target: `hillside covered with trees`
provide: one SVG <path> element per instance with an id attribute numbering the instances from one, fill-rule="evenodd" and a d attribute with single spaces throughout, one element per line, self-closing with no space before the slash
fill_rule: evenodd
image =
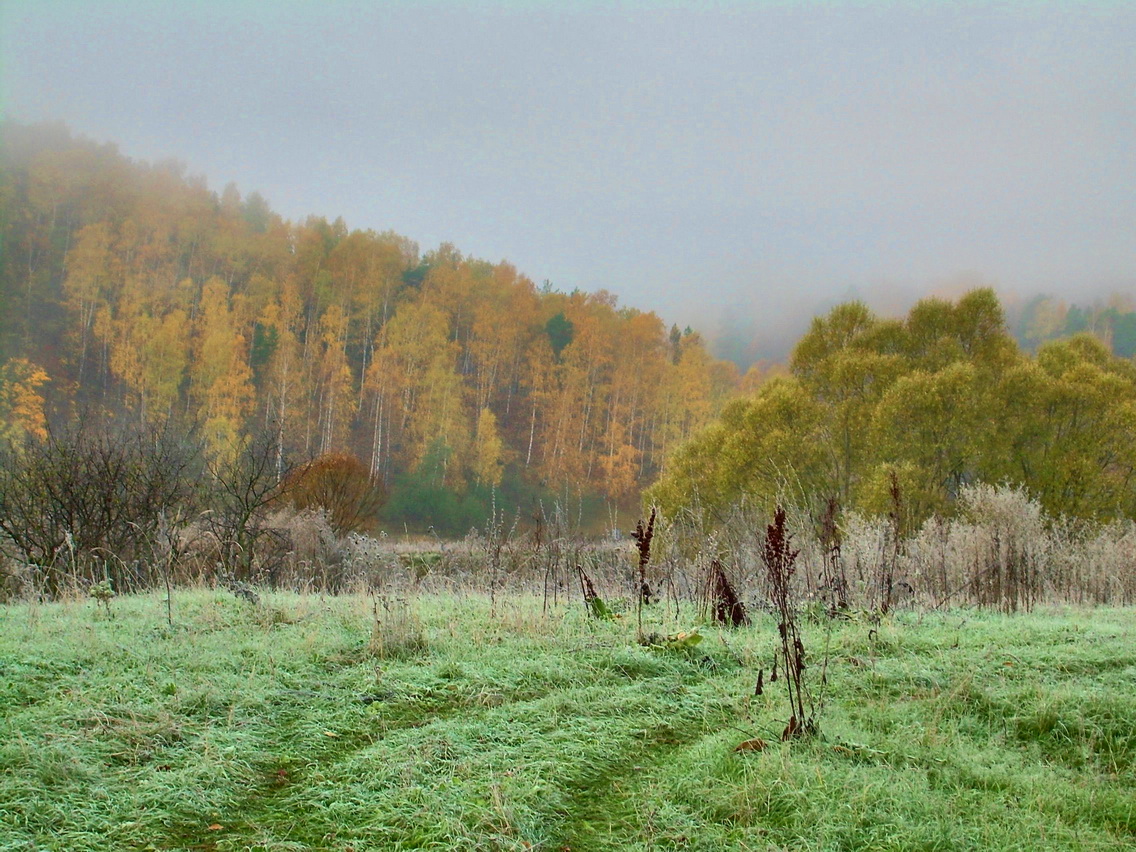
<path id="1" fill-rule="evenodd" d="M 3 252 L 0 256 L 0 419 L 8 439 L 41 438 L 49 427 L 95 409 L 134 424 L 176 423 L 196 429 L 211 454 L 224 454 L 243 434 L 270 432 L 286 454 L 300 461 L 335 452 L 354 454 L 389 490 L 392 519 L 460 528 L 482 516 L 493 490 L 518 500 L 565 492 L 631 506 L 670 450 L 709 422 L 738 386 L 736 368 L 711 358 L 698 334 L 666 327 L 656 314 L 618 306 L 614 296 L 540 288 L 507 263 L 479 261 L 446 244 L 424 254 L 413 241 L 394 233 L 351 230 L 340 220 L 285 221 L 255 192 L 243 198 L 231 184 L 219 195 L 175 164 L 143 165 L 55 126 L 30 126 L 4 124 L 0 171 Z"/>
<path id="2" fill-rule="evenodd" d="M 1123 358 L 1136 358 L 1136 294 L 1116 292 L 1106 300 L 1085 304 L 1070 303 L 1053 296 L 1037 295 L 1023 305 L 1017 318 L 1015 338 L 1026 348 L 1032 351 L 1047 342 L 1088 332 L 1100 340 L 1116 355 Z"/>
<path id="3" fill-rule="evenodd" d="M 730 402 L 719 419 L 674 454 L 662 479 L 648 494 L 673 516 L 692 508 L 712 518 L 745 497 L 767 505 L 785 498 L 819 509 L 827 500 L 871 514 L 894 514 L 902 528 L 912 529 L 932 514 L 951 514 L 963 487 L 978 483 L 1019 485 L 1036 498 L 1050 515 L 1105 519 L 1136 515 L 1136 363 L 1112 354 L 1101 340 L 1087 333 L 1042 344 L 1034 356 L 1021 351 L 1008 329 L 1001 305 L 992 290 L 980 288 L 953 303 L 937 299 L 921 300 L 904 319 L 881 319 L 860 302 L 847 303 L 818 318 L 793 351 L 790 375 L 765 382 L 753 395 Z"/>
<path id="4" fill-rule="evenodd" d="M 1136 516 L 1136 368 L 1127 354 L 1132 313 L 1121 303 L 1089 310 L 1038 297 L 1011 329 L 993 291 L 975 290 L 954 304 L 933 298 L 918 303 L 904 319 L 882 319 L 860 303 L 843 304 L 815 322 L 793 351 L 789 371 L 755 368 L 741 379 L 734 365 L 712 358 L 698 333 L 666 327 L 656 314 L 618 306 L 613 295 L 540 288 L 507 263 L 476 260 L 445 244 L 427 253 L 398 233 L 351 230 L 340 220 L 285 221 L 255 192 L 243 198 L 232 185 L 218 195 L 177 164 L 142 165 L 55 126 L 4 124 L 0 152 L 0 439 L 16 444 L 95 413 L 133 427 L 168 426 L 195 435 L 214 458 L 253 435 L 268 436 L 295 464 L 337 453 L 355 457 L 388 494 L 386 521 L 459 534 L 484 520 L 491 505 L 532 507 L 539 498 L 565 495 L 628 509 L 666 467 L 648 496 L 672 515 L 695 505 L 712 514 L 746 495 L 768 502 L 790 494 L 874 513 L 902 511 L 911 523 L 951 508 L 962 486 L 980 482 L 1022 485 L 1056 516 Z"/>

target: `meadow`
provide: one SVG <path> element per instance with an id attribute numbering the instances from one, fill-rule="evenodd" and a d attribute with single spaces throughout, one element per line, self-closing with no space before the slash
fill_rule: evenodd
<path id="1" fill-rule="evenodd" d="M 969 609 L 801 620 L 813 691 L 821 703 L 818 735 L 782 743 L 787 714 L 783 678 L 769 682 L 769 665 L 779 641 L 775 616 L 753 611 L 751 626 L 733 630 L 702 622 L 689 605 L 646 607 L 643 629 L 659 635 L 654 645 L 639 645 L 633 611 L 612 619 L 591 618 L 578 598 L 550 606 L 531 595 L 415 594 L 400 599 L 265 592 L 257 604 L 222 589 L 175 590 L 170 624 L 163 593 L 0 606 L 0 850 L 297 850 L 484 849 L 532 850 L 679 849 L 1122 849 L 1136 846 L 1136 609 L 1050 606 L 1012 615 Z M 702 641 L 666 639 L 696 629 Z M 765 669 L 764 690 L 754 695 L 758 669 Z"/>

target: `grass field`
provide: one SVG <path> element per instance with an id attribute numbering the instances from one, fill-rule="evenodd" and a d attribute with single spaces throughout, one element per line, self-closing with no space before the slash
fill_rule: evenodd
<path id="1" fill-rule="evenodd" d="M 1119 849 L 1136 847 L 1136 611 L 1051 611 L 1009 617 L 968 611 L 926 615 L 902 613 L 874 628 L 867 623 L 804 624 L 817 689 L 826 640 L 830 655 L 820 737 L 786 744 L 777 741 L 787 717 L 782 682 L 767 683 L 777 631 L 770 615 L 735 633 L 702 626 L 703 642 L 688 649 L 648 649 L 636 644 L 634 620 L 589 621 L 579 604 L 543 617 L 537 599 L 499 599 L 495 619 L 480 597 L 419 598 L 409 609 L 378 610 L 385 627 L 375 631 L 371 599 L 270 595 L 257 607 L 226 592 L 177 592 L 171 629 L 159 595 L 115 599 L 108 614 L 93 601 L 0 608 L 0 850 L 99 850 L 662 849 Z M 652 610 L 650 629 L 666 633 L 695 626 L 694 615 L 666 618 Z M 735 752 L 736 745 L 759 736 L 766 749 Z M 756 671 L 766 666 L 766 692 L 754 697 Z"/>

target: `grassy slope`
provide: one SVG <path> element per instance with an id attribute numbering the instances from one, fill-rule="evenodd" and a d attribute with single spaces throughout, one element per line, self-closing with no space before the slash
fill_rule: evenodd
<path id="1" fill-rule="evenodd" d="M 734 745 L 754 735 L 774 741 L 786 717 L 781 682 L 752 697 L 757 661 L 770 659 L 777 631 L 768 617 L 722 642 L 713 628 L 691 655 L 640 649 L 630 623 L 588 624 L 576 609 L 541 619 L 538 601 L 510 600 L 492 622 L 485 602 L 475 598 L 420 601 L 428 648 L 391 660 L 372 656 L 369 601 L 274 596 L 258 609 L 225 593 L 187 592 L 176 595 L 175 629 L 167 629 L 159 596 L 115 600 L 110 619 L 88 603 L 0 608 L 0 850 L 17 849 L 551 849 L 953 849 L 1132 848 L 1136 838 L 1136 612 L 1111 610 L 1003 617 L 970 613 L 901 618 L 870 634 L 867 624 L 842 624 L 834 635 L 820 740 L 736 755 Z M 804 633 L 818 675 L 825 628 L 811 624 Z"/>

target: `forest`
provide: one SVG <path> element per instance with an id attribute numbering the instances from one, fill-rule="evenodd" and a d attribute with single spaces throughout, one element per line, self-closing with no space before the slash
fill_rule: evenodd
<path id="1" fill-rule="evenodd" d="M 1010 332 L 995 292 L 980 288 L 953 302 L 932 298 L 921 301 L 903 319 L 878 318 L 863 303 L 847 303 L 816 319 L 792 352 L 789 375 L 763 383 L 754 394 L 731 401 L 716 422 L 675 451 L 663 476 L 646 497 L 672 515 L 688 510 L 715 517 L 743 498 L 755 500 L 769 511 L 777 500 L 811 505 L 818 518 L 827 499 L 870 515 L 896 514 L 904 530 L 913 531 L 932 515 L 954 515 L 962 488 L 980 483 L 1013 485 L 1033 496 L 1050 516 L 1105 520 L 1136 517 L 1136 363 L 1112 353 L 1102 340 L 1087 332 L 1042 343 L 1034 356 L 1020 349 Z"/>
<path id="2" fill-rule="evenodd" d="M 993 290 L 974 290 L 956 301 L 926 298 L 900 318 L 877 316 L 860 301 L 843 304 L 815 319 L 784 365 L 739 366 L 713 357 L 701 334 L 665 324 L 656 314 L 620 305 L 608 291 L 563 293 L 546 281 L 539 287 L 509 264 L 467 257 L 448 243 L 426 252 L 398 233 L 350 230 L 342 220 L 284 221 L 255 191 L 244 198 L 232 184 L 218 195 L 176 163 L 142 164 L 54 125 L 25 126 L 4 124 L 0 180 L 3 248 L 0 258 L 0 428 L 5 447 L 43 442 L 82 423 L 106 432 L 189 435 L 213 470 L 253 444 L 274 446 L 275 477 L 320 458 L 346 458 L 363 469 L 382 499 L 368 498 L 385 527 L 458 536 L 486 524 L 500 507 L 530 519 L 544 507 L 573 500 L 592 530 L 655 504 L 671 519 L 687 511 L 718 521 L 739 500 L 798 503 L 819 517 L 827 501 L 869 515 L 898 514 L 909 532 L 933 515 L 953 515 L 962 489 L 984 483 L 1022 488 L 1051 516 L 1106 520 L 1136 516 L 1136 368 L 1129 354 L 1136 317 L 1121 298 L 1086 308 L 1039 295 L 1008 318 Z"/>
<path id="3" fill-rule="evenodd" d="M 611 293 L 560 292 L 548 281 L 538 287 L 508 263 L 477 260 L 446 244 L 426 252 L 398 233 L 349 230 L 342 220 L 283 221 L 255 191 L 244 197 L 231 185 L 218 195 L 176 163 L 141 164 L 53 125 L 24 126 L 4 124 L 0 182 L 3 252 L 0 262 L 0 419 L 8 439 L 43 438 L 48 428 L 98 411 L 118 422 L 152 426 L 172 422 L 199 435 L 209 455 L 224 455 L 246 434 L 271 431 L 283 453 L 302 462 L 329 453 L 348 453 L 361 460 L 390 495 L 384 510 L 390 524 L 460 534 L 485 520 L 494 499 L 530 510 L 540 500 L 570 495 L 601 517 L 605 507 L 633 506 L 671 449 L 708 423 L 739 385 L 736 367 L 711 357 L 699 333 L 666 326 L 656 314 L 618 305 Z"/>
<path id="4" fill-rule="evenodd" d="M 1083 305 L 1044 295 L 1036 295 L 1022 305 L 1015 326 L 1015 337 L 1024 348 L 1034 351 L 1043 343 L 1082 333 L 1092 334 L 1108 346 L 1115 355 L 1124 358 L 1136 358 L 1136 303 L 1132 294 L 1115 293 L 1106 301 Z"/>

